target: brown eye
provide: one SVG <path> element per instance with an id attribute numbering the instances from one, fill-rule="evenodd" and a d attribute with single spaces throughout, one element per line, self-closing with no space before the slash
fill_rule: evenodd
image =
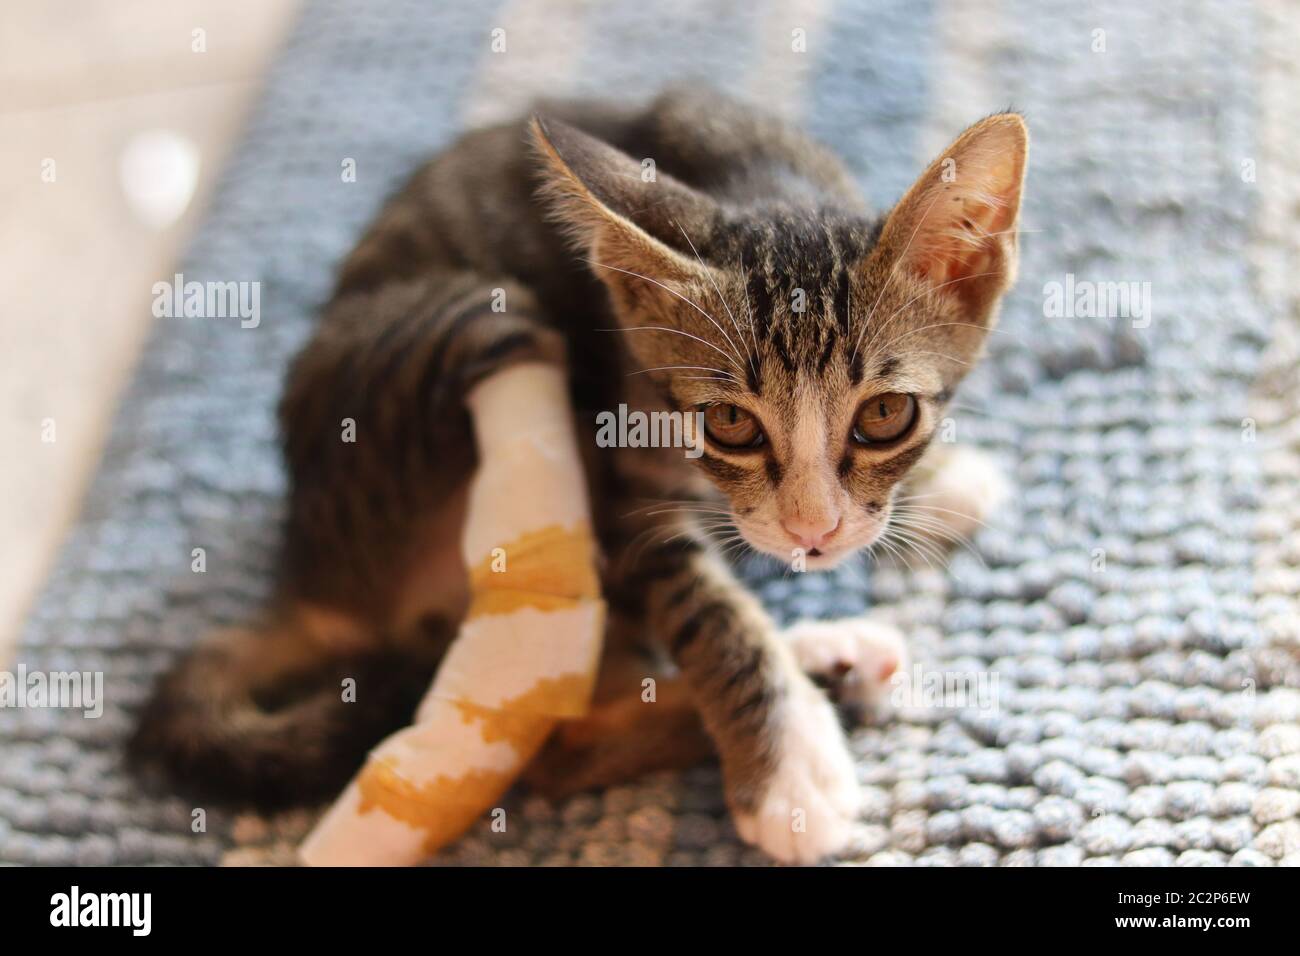
<path id="1" fill-rule="evenodd" d="M 906 433 L 916 418 L 916 403 L 913 396 L 899 393 L 885 393 L 871 398 L 864 402 L 858 411 L 854 424 L 854 437 L 863 444 L 885 443 L 897 439 Z"/>
<path id="2" fill-rule="evenodd" d="M 762 443 L 763 434 L 755 417 L 740 407 L 729 404 L 716 404 L 708 407 L 704 413 L 705 429 L 710 439 L 721 446 L 736 448 L 756 447 Z"/>

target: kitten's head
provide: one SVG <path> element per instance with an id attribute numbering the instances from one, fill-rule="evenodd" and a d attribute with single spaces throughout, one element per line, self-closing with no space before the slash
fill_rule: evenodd
<path id="1" fill-rule="evenodd" d="M 608 288 L 633 360 L 650 373 L 664 399 L 677 411 L 704 413 L 706 444 L 696 463 L 729 500 L 735 525 L 753 547 L 786 561 L 803 555 L 809 568 L 826 568 L 878 539 L 888 523 L 897 485 L 926 450 L 956 385 L 978 357 L 1001 296 L 1015 278 L 1016 234 L 1027 148 L 1027 130 L 1018 114 L 998 114 L 977 123 L 955 140 L 886 216 L 874 221 L 851 211 L 784 204 L 726 205 L 661 172 L 646 175 L 640 162 L 566 124 L 535 121 L 534 132 L 557 211 Z"/>

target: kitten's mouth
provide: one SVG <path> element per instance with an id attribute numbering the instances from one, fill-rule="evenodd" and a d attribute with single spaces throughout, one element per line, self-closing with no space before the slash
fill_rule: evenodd
<path id="1" fill-rule="evenodd" d="M 857 549 L 849 547 L 831 547 L 815 548 L 804 551 L 789 551 L 776 547 L 763 546 L 751 541 L 751 547 L 771 557 L 788 564 L 792 564 L 800 571 L 824 571 L 832 569 Z"/>
<path id="2" fill-rule="evenodd" d="M 806 569 L 812 571 L 823 571 L 832 569 L 854 551 L 850 548 L 837 548 L 835 549 L 811 549 L 806 552 Z"/>

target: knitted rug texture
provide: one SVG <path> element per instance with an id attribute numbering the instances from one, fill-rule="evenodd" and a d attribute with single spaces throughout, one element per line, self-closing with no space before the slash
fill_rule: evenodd
<path id="1" fill-rule="evenodd" d="M 154 678 L 209 629 L 246 618 L 265 596 L 284 489 L 272 415 L 283 371 L 328 292 L 333 268 L 394 185 L 464 128 L 516 115 L 538 94 L 645 98 L 669 82 L 706 81 L 796 119 L 844 156 L 877 206 L 892 204 L 930 158 L 971 121 L 1008 106 L 1023 111 L 1033 134 L 1019 278 L 986 359 L 957 396 L 951 431 L 999 458 L 1017 493 L 948 563 L 858 564 L 825 576 L 746 571 L 779 620 L 872 612 L 905 628 L 917 666 L 912 676 L 969 677 L 989 692 L 963 704 L 920 696 L 850 740 L 867 800 L 863 827 L 844 863 L 882 865 L 1264 865 L 1300 863 L 1300 280 L 1300 115 L 1290 105 L 1299 83 L 1300 10 L 1286 3 L 891 0 L 672 0 L 426 2 L 312 0 L 272 70 L 261 102 L 179 269 L 188 281 L 260 281 L 262 319 L 255 329 L 231 319 L 158 319 L 79 517 L 21 637 L 15 668 L 104 673 L 103 716 L 58 709 L 0 709 L 0 861 L 19 864 L 287 863 L 315 813 L 306 810 L 269 819 L 198 806 L 140 784 L 122 767 L 122 745 Z M 712 767 L 551 804 L 520 792 L 508 798 L 505 833 L 485 823 L 439 855 L 436 864 L 762 864 L 734 835 Z M 1145 315 L 1082 317 L 1054 314 L 1052 293 L 1083 284 L 1133 283 Z"/>

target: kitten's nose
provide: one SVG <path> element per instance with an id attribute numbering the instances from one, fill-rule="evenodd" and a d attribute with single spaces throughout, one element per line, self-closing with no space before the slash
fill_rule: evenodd
<path id="1" fill-rule="evenodd" d="M 840 516 L 827 516 L 811 520 L 797 517 L 782 520 L 783 526 L 800 547 L 807 551 L 819 550 L 836 532 L 840 523 Z"/>

